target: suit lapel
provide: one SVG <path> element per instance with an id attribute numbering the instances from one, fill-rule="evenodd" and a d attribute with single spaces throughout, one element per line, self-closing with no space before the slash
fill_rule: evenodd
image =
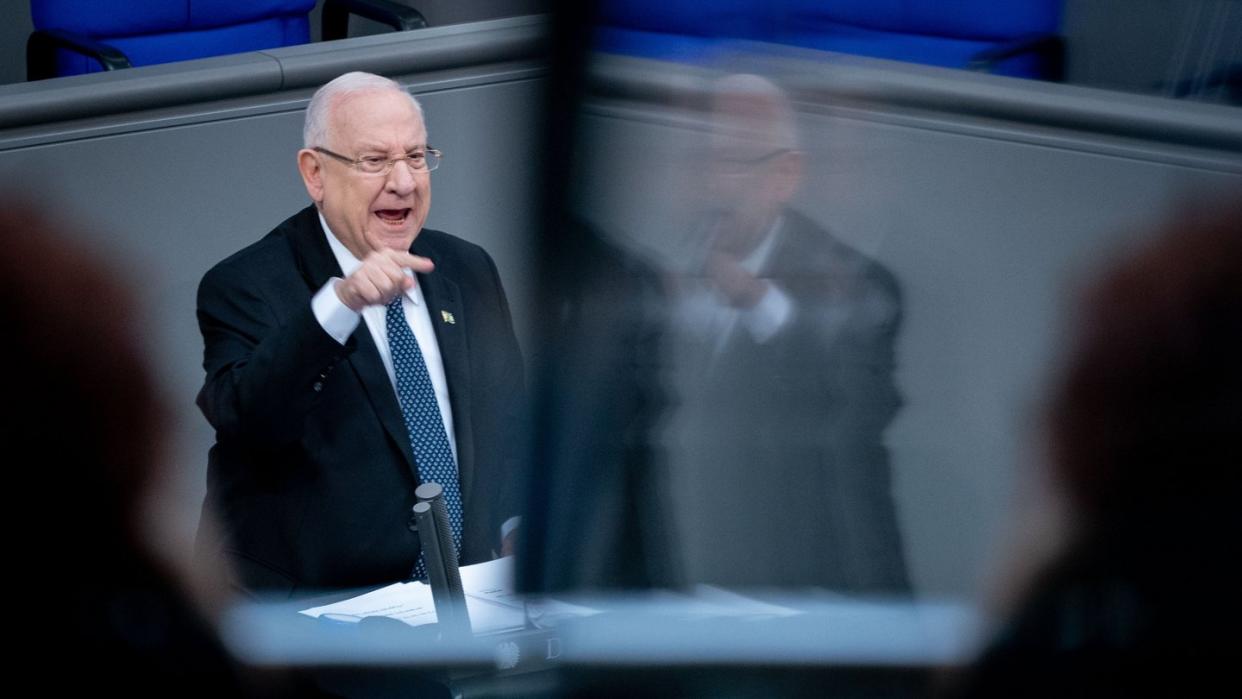
<path id="1" fill-rule="evenodd" d="M 365 321 L 361 321 L 348 342 L 356 347 L 347 359 L 363 387 L 374 410 L 387 433 L 404 457 L 417 481 L 417 468 L 409 438 L 393 386 Z M 330 278 L 342 276 L 342 271 L 326 240 L 326 233 L 321 227 L 315 207 L 311 206 L 300 214 L 298 233 L 299 239 L 293 247 L 300 255 L 301 270 L 312 295 Z"/>
<path id="2" fill-rule="evenodd" d="M 420 480 L 412 447 L 394 387 L 383 364 L 368 327 L 363 320 L 350 338 L 357 343 L 358 351 L 352 354 L 349 361 L 363 386 L 383 426 L 404 457 L 408 466 L 416 481 Z"/>
<path id="3" fill-rule="evenodd" d="M 463 503 L 468 503 L 472 491 L 474 472 L 473 463 L 474 459 L 470 396 L 470 365 L 466 329 L 471 319 L 464 316 L 459 286 L 451 277 L 451 266 L 437 254 L 438 250 L 420 235 L 412 248 L 412 253 L 430 258 L 436 265 L 436 270 L 429 274 L 418 274 L 418 280 L 424 296 L 440 350 L 448 388 L 457 450 L 459 476 Z"/>

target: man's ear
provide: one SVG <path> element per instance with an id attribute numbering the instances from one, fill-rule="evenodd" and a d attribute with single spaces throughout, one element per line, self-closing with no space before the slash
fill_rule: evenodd
<path id="1" fill-rule="evenodd" d="M 801 184 L 804 171 L 804 155 L 802 151 L 792 150 L 781 155 L 776 165 L 778 176 L 778 193 L 782 202 L 789 202 L 797 192 Z"/>
<path id="2" fill-rule="evenodd" d="M 316 153 L 309 149 L 300 149 L 297 155 L 298 163 L 298 169 L 310 198 L 317 204 L 321 204 L 323 200 L 323 194 L 324 188 L 322 174 L 322 164 Z"/>

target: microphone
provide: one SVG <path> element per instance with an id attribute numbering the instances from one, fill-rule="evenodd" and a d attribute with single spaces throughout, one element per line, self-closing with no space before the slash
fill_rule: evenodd
<path id="1" fill-rule="evenodd" d="M 433 481 L 419 485 L 415 492 L 418 501 L 413 508 L 439 625 L 446 633 L 468 635 L 472 632 L 467 610 L 454 541 L 441 486 Z"/>

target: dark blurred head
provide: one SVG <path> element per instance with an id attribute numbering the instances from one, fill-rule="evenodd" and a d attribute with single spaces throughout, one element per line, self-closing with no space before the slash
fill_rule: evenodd
<path id="1" fill-rule="evenodd" d="M 28 521 L 45 544 L 60 532 L 48 528 L 54 524 L 71 537 L 62 544 L 79 549 L 117 536 L 136 541 L 140 505 L 153 481 L 161 443 L 162 410 L 140 342 L 145 334 L 130 293 L 80 241 L 68 238 L 34 209 L 11 204 L 0 206 L 0 296 L 3 306 L 0 324 L 8 334 L 2 350 L 8 385 L 2 420 L 13 433 L 13 443 L 5 444 L 14 492 L 37 503 L 37 516 Z"/>
<path id="2" fill-rule="evenodd" d="M 1159 512 L 1230 511 L 1236 506 L 1242 450 L 1242 207 L 1236 206 L 1212 215 L 1189 211 L 1159 232 L 1153 241 L 1115 267 L 1089 291 L 1078 331 L 1078 345 L 1051 405 L 1050 428 L 1056 474 L 1075 512 L 1088 524 L 1106 524 L 1154 517 Z"/>
<path id="3" fill-rule="evenodd" d="M 741 256 L 749 254 L 761 241 L 775 218 L 798 191 L 802 175 L 802 154 L 799 149 L 794 112 L 785 93 L 769 80 L 756 75 L 735 74 L 716 81 L 712 104 L 712 159 L 710 164 L 712 195 L 720 220 L 716 243 L 723 250 Z"/>

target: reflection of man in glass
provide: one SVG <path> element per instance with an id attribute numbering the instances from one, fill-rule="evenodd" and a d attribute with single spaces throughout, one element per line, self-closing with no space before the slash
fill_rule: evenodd
<path id="1" fill-rule="evenodd" d="M 889 461 L 881 436 L 901 404 L 893 380 L 895 338 L 900 318 L 899 286 L 891 273 L 787 206 L 801 183 L 803 155 L 798 149 L 792 110 L 779 88 L 756 76 L 733 76 L 720 81 L 714 101 L 711 161 L 708 166 L 714 202 L 700 274 L 681 286 L 680 326 L 688 337 L 679 367 L 684 378 L 685 421 L 675 434 L 684 451 L 683 511 L 689 546 L 689 574 L 700 581 L 742 585 L 814 585 L 847 592 L 885 593 L 909 589 L 891 492 Z"/>

